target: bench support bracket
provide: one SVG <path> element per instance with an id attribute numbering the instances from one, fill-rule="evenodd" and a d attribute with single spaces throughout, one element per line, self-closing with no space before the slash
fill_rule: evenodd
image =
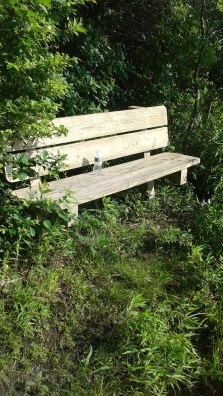
<path id="1" fill-rule="evenodd" d="M 69 203 L 70 210 L 71 208 L 71 213 L 75 215 L 75 218 L 72 220 L 68 222 L 68 227 L 69 227 L 73 224 L 78 220 L 78 205 L 76 204 L 70 205 Z M 60 206 L 61 209 L 65 209 L 66 207 L 67 206 L 63 203 L 61 203 Z"/>
<path id="2" fill-rule="evenodd" d="M 185 184 L 187 181 L 187 167 L 186 169 L 182 169 L 182 170 L 175 173 L 171 174 L 167 176 L 167 179 L 171 181 L 172 183 L 180 185 Z"/>
<path id="3" fill-rule="evenodd" d="M 150 200 L 150 198 L 154 198 L 155 196 L 155 194 L 154 181 L 149 181 L 147 184 L 147 194 L 149 198 Z M 146 151 L 148 152 L 144 152 L 144 158 L 150 157 L 151 153 L 150 155 L 150 151 Z"/>
<path id="4" fill-rule="evenodd" d="M 154 181 L 149 181 L 147 184 L 147 194 L 149 198 L 150 199 L 155 197 L 155 194 Z"/>

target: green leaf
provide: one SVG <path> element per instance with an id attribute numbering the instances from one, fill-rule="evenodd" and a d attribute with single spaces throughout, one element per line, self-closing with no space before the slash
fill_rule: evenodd
<path id="1" fill-rule="evenodd" d="M 50 193 L 52 190 L 51 188 L 45 188 L 43 189 L 42 189 L 41 193 L 42 195 Z"/>
<path id="2" fill-rule="evenodd" d="M 39 3 L 49 8 L 51 7 L 51 0 L 39 0 Z"/>
<path id="3" fill-rule="evenodd" d="M 16 231 L 17 232 L 15 228 L 9 228 L 9 233 L 13 235 L 16 235 Z"/>
<path id="4" fill-rule="evenodd" d="M 50 230 L 52 227 L 52 222 L 51 224 L 50 220 L 45 220 L 44 219 L 43 224 L 45 227 L 46 228 Z"/>
<path id="5" fill-rule="evenodd" d="M 49 390 L 48 386 L 47 386 L 44 384 L 42 384 L 41 387 L 42 389 L 48 392 Z"/>
<path id="6" fill-rule="evenodd" d="M 30 380 L 29 379 L 26 383 L 27 386 L 35 386 L 36 385 L 35 382 L 34 382 Z"/>
<path id="7" fill-rule="evenodd" d="M 36 234 L 36 232 L 34 228 L 30 228 L 30 235 L 34 237 Z"/>
<path id="8" fill-rule="evenodd" d="M 45 150 L 43 150 L 41 154 L 43 160 L 47 160 L 46 159 L 48 156 L 48 152 Z"/>
<path id="9" fill-rule="evenodd" d="M 111 366 L 101 366 L 101 367 L 93 371 L 93 373 L 96 373 L 107 370 L 111 370 Z"/>
<path id="10" fill-rule="evenodd" d="M 91 345 L 90 348 L 90 349 L 85 361 L 85 365 L 88 366 L 89 364 L 90 359 L 93 353 L 93 349 Z"/>

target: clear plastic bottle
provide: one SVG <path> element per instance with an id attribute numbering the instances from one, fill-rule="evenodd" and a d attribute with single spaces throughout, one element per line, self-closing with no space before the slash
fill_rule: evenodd
<path id="1" fill-rule="evenodd" d="M 94 158 L 94 161 L 93 172 L 91 173 L 96 174 L 100 174 L 101 172 L 103 159 L 102 154 L 100 150 L 97 150 L 97 151 Z"/>

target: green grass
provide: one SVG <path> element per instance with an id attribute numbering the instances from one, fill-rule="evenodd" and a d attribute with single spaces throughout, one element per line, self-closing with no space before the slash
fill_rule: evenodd
<path id="1" fill-rule="evenodd" d="M 42 232 L 36 245 L 30 236 L 29 244 L 18 246 L 16 257 L 10 249 L 2 262 L 1 275 L 0 326 L 1 357 L 0 362 L 0 387 L 2 395 L 105 396 L 160 396 L 176 394 L 199 394 L 198 389 L 202 389 L 202 395 L 219 387 L 223 378 L 222 363 L 223 342 L 222 333 L 222 309 L 223 261 L 221 256 L 215 255 L 208 245 L 199 245 L 196 229 L 196 218 L 201 208 L 190 190 L 165 187 L 158 192 L 159 199 L 148 201 L 135 191 L 118 196 L 115 200 L 105 199 L 101 210 L 96 210 L 91 207 L 82 210 L 78 223 L 68 230 L 59 223 L 55 215 L 50 217 L 52 227 Z"/>

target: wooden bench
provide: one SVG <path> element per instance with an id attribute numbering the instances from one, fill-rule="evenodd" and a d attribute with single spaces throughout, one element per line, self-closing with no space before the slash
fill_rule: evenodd
<path id="1" fill-rule="evenodd" d="M 55 126 L 64 125 L 68 132 L 66 136 L 55 136 L 38 140 L 33 143 L 15 147 L 12 151 L 15 155 L 22 152 L 29 157 L 39 154 L 44 150 L 56 155 L 58 150 L 62 153 L 67 155 L 65 162 L 67 170 L 82 168 L 82 173 L 72 176 L 49 182 L 49 187 L 53 190 L 46 195 L 53 200 L 59 200 L 67 189 L 73 192 L 77 202 L 72 207 L 73 212 L 78 214 L 78 205 L 143 184 L 147 184 L 149 197 L 154 196 L 154 180 L 163 177 L 170 177 L 172 181 L 178 184 L 186 184 L 188 168 L 201 162 L 199 158 L 170 152 L 163 152 L 153 155 L 150 151 L 165 148 L 168 144 L 167 112 L 165 106 L 155 106 L 157 107 L 138 108 L 121 111 L 58 118 L 53 121 Z M 105 166 L 102 170 L 101 174 L 95 175 L 90 172 L 88 167 L 87 172 L 83 173 L 83 167 L 94 164 L 94 157 L 97 150 L 101 150 Z M 31 186 L 12 191 L 17 197 L 29 199 L 30 192 L 35 192 L 39 198 L 40 194 L 36 181 L 31 181 Z M 11 175 L 13 165 L 6 168 L 7 181 L 14 182 Z M 119 158 L 123 163 L 108 166 L 110 161 Z M 141 153 L 141 158 L 132 160 L 132 156 Z M 123 161 L 123 157 L 127 157 L 128 161 Z"/>

